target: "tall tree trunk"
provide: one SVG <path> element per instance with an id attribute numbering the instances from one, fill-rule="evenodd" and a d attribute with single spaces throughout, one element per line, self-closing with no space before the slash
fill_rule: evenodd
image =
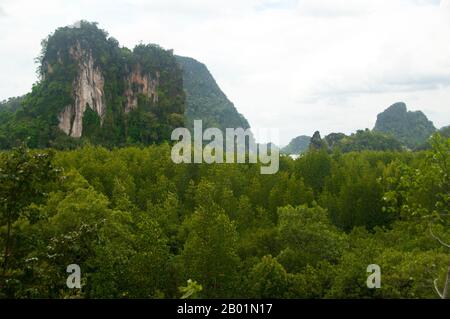
<path id="1" fill-rule="evenodd" d="M 448 269 L 448 270 L 445 283 L 444 288 L 442 295 L 443 300 L 448 298 L 449 287 L 450 283 L 450 264 L 449 262 Z"/>
<path id="2" fill-rule="evenodd" d="M 11 229 L 11 221 L 12 220 L 8 219 L 7 226 L 7 232 L 6 236 L 4 253 L 3 260 L 3 268 L 2 277 L 5 278 L 5 276 L 7 268 L 8 259 L 10 250 L 9 245 L 10 245 Z"/>

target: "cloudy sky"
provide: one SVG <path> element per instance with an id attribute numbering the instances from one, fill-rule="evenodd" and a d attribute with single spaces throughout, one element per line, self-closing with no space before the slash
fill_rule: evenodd
<path id="1" fill-rule="evenodd" d="M 71 24 L 80 19 L 96 21 L 123 45 L 131 48 L 141 41 L 145 43 L 157 43 L 166 48 L 174 49 L 176 54 L 190 56 L 206 64 L 222 89 L 249 121 L 252 127 L 280 128 L 280 144 L 287 144 L 292 137 L 303 134 L 310 135 L 317 129 L 323 134 L 338 132 L 350 133 L 360 128 L 373 128 L 377 114 L 396 101 L 405 101 L 411 110 L 422 110 L 439 127 L 450 124 L 450 0 L 223 0 L 126 0 L 74 1 L 42 0 L 38 1 L 0 0 L 0 100 L 27 93 L 36 79 L 34 59 L 39 53 L 41 40 L 58 27 Z"/>

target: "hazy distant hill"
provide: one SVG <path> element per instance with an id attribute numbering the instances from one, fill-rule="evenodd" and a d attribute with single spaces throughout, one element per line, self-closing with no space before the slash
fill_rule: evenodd
<path id="1" fill-rule="evenodd" d="M 24 96 L 20 96 L 18 97 L 12 97 L 7 100 L 0 102 L 0 112 L 8 111 L 11 112 L 15 112 L 21 105 L 24 99 Z"/>
<path id="2" fill-rule="evenodd" d="M 281 152 L 287 154 L 298 154 L 302 153 L 308 149 L 310 142 L 311 137 L 303 135 L 301 136 L 295 137 L 295 138 L 291 140 L 289 144 L 281 149 Z"/>
<path id="3" fill-rule="evenodd" d="M 443 127 L 439 130 L 439 132 L 443 137 L 450 138 L 450 125 Z"/>
<path id="4" fill-rule="evenodd" d="M 362 151 L 368 150 L 377 151 L 400 151 L 405 148 L 402 143 L 394 137 L 388 134 L 367 129 L 363 130 L 357 130 L 357 132 L 352 134 L 349 136 L 339 134 L 339 138 L 335 138 L 335 143 L 330 145 L 330 135 L 332 136 L 333 133 L 325 137 L 325 139 L 328 143 L 329 149 L 338 148 L 343 152 Z"/>
<path id="5" fill-rule="evenodd" d="M 360 130 L 350 135 L 346 135 L 342 133 L 332 133 L 322 138 L 320 137 L 320 133 L 316 132 L 313 138 L 306 136 L 300 136 L 295 138 L 285 147 L 281 151 L 282 153 L 289 154 L 300 154 L 305 152 L 311 148 L 318 149 L 324 148 L 329 150 L 338 149 L 343 152 L 362 151 L 366 150 L 387 151 L 399 151 L 403 149 L 403 144 L 391 135 L 366 129 L 364 130 Z"/>
<path id="6" fill-rule="evenodd" d="M 432 122 L 427 119 L 423 112 L 419 111 L 412 112 L 407 110 L 406 104 L 402 102 L 394 104 L 378 115 L 374 130 L 385 133 L 390 134 L 410 148 L 414 148 L 424 143 L 436 130 Z"/>

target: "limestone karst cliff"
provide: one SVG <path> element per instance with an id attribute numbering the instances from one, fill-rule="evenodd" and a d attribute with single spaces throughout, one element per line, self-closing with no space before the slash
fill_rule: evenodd
<path id="1" fill-rule="evenodd" d="M 137 108 L 138 104 L 138 95 L 143 94 L 151 99 L 153 103 L 158 103 L 158 94 L 157 90 L 159 83 L 159 79 L 160 75 L 159 71 L 156 71 L 153 78 L 150 73 L 144 74 L 142 73 L 141 66 L 138 64 L 133 67 L 133 69 L 126 80 L 128 88 L 125 92 L 126 99 L 125 112 L 127 113 L 132 110 Z"/>
<path id="2" fill-rule="evenodd" d="M 28 136 L 30 146 L 39 147 L 55 146 L 72 147 L 84 141 L 109 146 L 119 146 L 127 144 L 145 144 L 158 143 L 170 139 L 170 134 L 174 127 L 184 126 L 185 98 L 181 69 L 174 56 L 172 50 L 166 50 L 154 44 L 139 44 L 132 50 L 120 46 L 117 40 L 109 36 L 94 23 L 82 21 L 77 26 L 59 28 L 42 42 L 42 52 L 38 59 L 40 63 L 39 70 L 40 80 L 23 100 L 22 105 L 0 129 L 0 143 L 2 148 L 10 147 L 18 140 Z"/>
<path id="3" fill-rule="evenodd" d="M 250 128 L 247 120 L 240 114 L 219 87 L 205 65 L 191 58 L 174 56 L 172 50 L 166 50 L 154 44 L 139 44 L 132 50 L 120 46 L 117 40 L 109 36 L 94 23 L 82 21 L 73 26 L 59 28 L 42 42 L 42 51 L 38 58 L 40 79 L 33 87 L 31 92 L 11 102 L 16 106 L 8 108 L 8 112 L 0 112 L 0 148 L 9 148 L 26 138 L 30 147 L 75 147 L 86 142 L 108 146 L 119 146 L 133 144 L 150 144 L 170 140 L 170 134 L 173 128 L 182 126 L 191 127 L 194 119 L 203 120 L 204 126 L 221 128 L 234 127 Z"/>
<path id="4" fill-rule="evenodd" d="M 394 104 L 378 115 L 374 130 L 383 133 L 390 134 L 403 143 L 408 147 L 412 149 L 419 146 L 427 141 L 428 139 L 436 130 L 432 122 L 428 120 L 424 113 L 420 111 L 408 111 L 405 103 L 401 102 Z"/>
<path id="5" fill-rule="evenodd" d="M 73 83 L 73 90 L 74 104 L 65 107 L 58 116 L 59 124 L 59 128 L 68 135 L 78 138 L 82 136 L 83 118 L 86 107 L 89 107 L 97 113 L 102 123 L 106 109 L 104 97 L 104 78 L 102 73 L 98 66 L 94 66 L 94 60 L 92 52 L 82 49 L 78 41 L 77 44 L 69 49 L 71 57 L 77 62 L 78 73 Z"/>
<path id="6" fill-rule="evenodd" d="M 106 109 L 104 87 L 105 79 L 99 67 L 94 65 L 94 59 L 92 53 L 81 48 L 79 43 L 69 49 L 70 55 L 77 63 L 77 75 L 73 82 L 73 93 L 74 103 L 65 107 L 58 116 L 59 124 L 59 128 L 68 135 L 72 137 L 78 138 L 82 136 L 83 124 L 83 118 L 87 107 L 91 108 L 99 117 L 101 126 L 103 122 Z M 124 112 L 127 113 L 138 108 L 138 99 L 139 95 L 143 95 L 151 100 L 154 105 L 158 102 L 159 71 L 155 71 L 153 78 L 150 72 L 143 72 L 141 65 L 137 62 L 124 78 L 125 84 L 125 90 L 123 94 L 125 98 L 124 108 Z M 52 70 L 50 63 L 47 70 Z"/>

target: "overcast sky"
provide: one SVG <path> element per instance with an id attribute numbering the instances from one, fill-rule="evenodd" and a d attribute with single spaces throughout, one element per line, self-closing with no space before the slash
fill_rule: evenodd
<path id="1" fill-rule="evenodd" d="M 279 128 L 281 145 L 298 135 L 310 135 L 318 129 L 323 135 L 332 132 L 350 133 L 360 128 L 373 128 L 378 113 L 397 101 L 405 101 L 410 110 L 422 110 L 437 127 L 450 124 L 450 0 L 221 0 L 126 0 L 74 1 L 42 0 L 38 1 L 0 0 L 0 100 L 27 93 L 36 79 L 34 59 L 39 53 L 41 40 L 58 27 L 71 24 L 81 19 L 97 22 L 123 45 L 132 48 L 141 41 L 145 43 L 156 43 L 181 55 L 190 56 L 206 64 L 221 88 L 238 109 L 249 121 L 252 127 Z"/>

